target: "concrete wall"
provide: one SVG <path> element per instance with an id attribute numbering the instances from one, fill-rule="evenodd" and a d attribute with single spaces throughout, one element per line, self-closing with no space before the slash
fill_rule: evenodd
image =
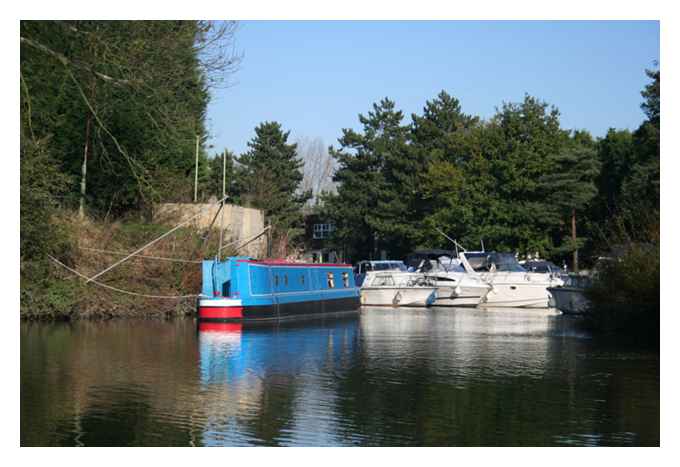
<path id="1" fill-rule="evenodd" d="M 225 243 L 246 239 L 259 233 L 264 229 L 264 212 L 256 209 L 226 204 L 224 210 Z M 154 206 L 153 222 L 174 223 L 179 223 L 197 214 L 202 211 L 202 214 L 192 223 L 198 228 L 208 228 L 218 210 L 219 206 L 215 204 L 187 203 L 165 203 Z M 239 254 L 263 258 L 266 254 L 266 234 L 238 251 Z M 219 230 L 221 213 L 212 226 Z"/>

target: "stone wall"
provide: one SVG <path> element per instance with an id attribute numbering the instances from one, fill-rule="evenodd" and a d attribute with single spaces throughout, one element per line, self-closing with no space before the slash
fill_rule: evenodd
<path id="1" fill-rule="evenodd" d="M 224 242 L 240 241 L 260 233 L 264 228 L 264 212 L 256 209 L 227 204 L 224 207 L 224 225 L 225 231 Z M 184 203 L 165 203 L 154 206 L 154 222 L 173 224 L 179 223 L 202 212 L 200 216 L 195 219 L 193 223 L 197 228 L 208 228 L 219 208 L 218 204 Z M 266 254 L 266 234 L 238 251 L 239 254 L 263 258 Z M 213 227 L 219 230 L 221 213 L 215 221 Z"/>

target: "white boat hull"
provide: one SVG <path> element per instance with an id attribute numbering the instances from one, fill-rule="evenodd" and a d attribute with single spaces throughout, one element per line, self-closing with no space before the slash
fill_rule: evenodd
<path id="1" fill-rule="evenodd" d="M 547 288 L 556 285 L 562 284 L 562 280 L 553 280 L 542 274 L 504 273 L 495 275 L 491 274 L 485 276 L 492 288 L 482 300 L 479 306 L 540 308 L 549 308 L 551 296 Z"/>
<path id="2" fill-rule="evenodd" d="M 488 286 L 472 286 L 453 287 L 443 286 L 445 287 L 437 286 L 437 297 L 434 304 L 437 306 L 477 306 L 490 289 Z"/>
<path id="3" fill-rule="evenodd" d="M 466 273 L 456 272 L 439 272 L 431 275 L 435 280 L 435 284 L 437 288 L 437 297 L 435 305 L 440 306 L 477 306 L 490 290 L 490 286 L 483 281 Z"/>
<path id="4" fill-rule="evenodd" d="M 425 307 L 432 303 L 436 297 L 436 288 L 432 287 L 364 287 L 361 290 L 361 304 L 375 306 L 414 306 Z"/>

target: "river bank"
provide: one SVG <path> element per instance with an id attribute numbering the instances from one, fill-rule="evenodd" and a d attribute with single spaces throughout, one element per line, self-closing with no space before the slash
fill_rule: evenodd
<path id="1" fill-rule="evenodd" d="M 201 231 L 191 228 L 181 228 L 166 239 L 148 248 L 139 256 L 134 257 L 98 278 L 96 283 L 87 283 L 73 271 L 88 277 L 98 273 L 149 241 L 167 231 L 171 227 L 136 220 L 109 222 L 104 220 L 80 219 L 73 213 L 63 213 L 53 221 L 64 237 L 58 253 L 53 256 L 61 265 L 48 257 L 35 261 L 21 261 L 20 310 L 21 318 L 27 320 L 53 320 L 108 319 L 116 317 L 160 317 L 192 315 L 195 311 L 195 296 L 200 288 L 200 262 L 205 252 L 214 251 L 218 240 L 215 232 Z"/>

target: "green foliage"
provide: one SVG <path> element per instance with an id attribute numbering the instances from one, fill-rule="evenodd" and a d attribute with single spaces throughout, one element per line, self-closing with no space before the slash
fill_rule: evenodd
<path id="1" fill-rule="evenodd" d="M 23 316 L 67 316 L 78 298 L 76 282 L 64 282 L 46 257 L 50 253 L 71 266 L 75 260 L 72 246 L 76 237 L 68 228 L 77 224 L 60 219 L 62 210 L 77 206 L 81 198 L 81 181 L 86 167 L 85 207 L 90 216 L 129 218 L 148 209 L 154 201 L 190 201 L 193 197 L 196 139 L 199 134 L 200 182 L 203 186 L 209 171 L 203 146 L 206 138 L 203 122 L 207 105 L 209 87 L 232 72 L 237 59 L 224 48 L 232 37 L 234 24 L 190 21 L 22 21 L 20 25 L 21 141 L 21 305 Z"/>
<path id="2" fill-rule="evenodd" d="M 359 114 L 359 120 L 363 127 L 362 132 L 344 128 L 339 150 L 331 147 L 329 153 L 338 161 L 338 168 L 332 180 L 339 183 L 337 195 L 327 198 L 327 212 L 336 224 L 336 236 L 343 239 L 343 245 L 351 256 L 376 257 L 383 248 L 393 254 L 406 254 L 420 234 L 417 225 L 422 217 L 422 178 L 426 169 L 423 154 L 408 146 L 409 128 L 401 124 L 403 113 L 395 109 L 395 103 L 387 98 L 375 104 L 367 116 Z"/>
<path id="3" fill-rule="evenodd" d="M 31 131 L 37 140 L 51 135 L 51 146 L 63 172 L 71 177 L 71 185 L 65 201 L 73 207 L 80 197 L 83 160 L 87 155 L 86 205 L 91 213 L 120 215 L 159 200 L 188 202 L 193 196 L 193 175 L 196 134 L 205 136 L 203 122 L 208 100 L 209 70 L 198 52 L 206 52 L 208 44 L 219 44 L 219 26 L 193 21 L 22 21 L 21 26 L 21 74 L 23 87 L 31 97 Z"/>
<path id="4" fill-rule="evenodd" d="M 288 144 L 289 132 L 284 132 L 278 122 L 263 122 L 255 128 L 256 135 L 248 144 L 250 150 L 241 156 L 238 161 L 242 167 L 241 180 L 241 198 L 242 202 L 265 211 L 265 216 L 271 224 L 278 255 L 286 256 L 289 245 L 303 232 L 302 206 L 311 198 L 311 192 L 298 192 L 303 178 L 302 168 L 303 162 L 297 157 L 296 144 Z"/>
<path id="5" fill-rule="evenodd" d="M 660 308 L 660 247 L 658 243 L 636 244 L 628 244 L 625 252 L 621 257 L 604 262 L 592 288 L 588 292 L 592 305 L 587 324 L 593 329 L 604 333 L 633 338 L 646 344 L 659 344 Z"/>
<path id="6" fill-rule="evenodd" d="M 54 221 L 54 216 L 58 203 L 58 199 L 65 192 L 69 179 L 59 171 L 57 164 L 51 156 L 49 150 L 49 141 L 45 139 L 36 141 L 26 137 L 22 134 L 21 142 L 20 185 L 20 249 L 22 262 L 44 259 L 46 254 L 50 252 L 54 254 L 62 253 L 68 248 L 65 231 Z"/>
<path id="7" fill-rule="evenodd" d="M 226 163 L 224 167 L 224 153 L 216 155 L 208 161 L 208 169 L 209 173 L 206 182 L 206 191 L 210 196 L 214 196 L 218 199 L 222 199 L 223 183 L 223 171 L 226 179 L 225 187 L 226 195 L 229 196 L 228 203 L 240 204 L 240 195 L 242 174 L 240 167 L 234 163 L 235 156 L 231 151 L 225 150 L 226 154 Z"/>
<path id="8" fill-rule="evenodd" d="M 483 239 L 487 247 L 498 249 L 517 249 L 530 252 L 538 251 L 544 255 L 553 249 L 553 231 L 558 223 L 553 208 L 546 198 L 546 186 L 541 181 L 541 177 L 552 172 L 557 165 L 554 155 L 564 148 L 569 140 L 566 132 L 560 128 L 557 110 L 530 96 L 526 96 L 521 104 L 506 103 L 489 122 L 481 122 L 466 116 L 462 118 L 464 125 L 450 126 L 455 129 L 438 139 L 438 154 L 431 158 L 425 189 L 432 209 L 425 221 L 426 225 L 443 229 L 469 247 L 475 247 Z M 447 246 L 448 241 L 436 236 L 432 246 Z M 452 120 L 446 117 L 437 117 L 442 121 Z M 454 108 L 453 114 L 460 114 L 459 109 Z"/>

